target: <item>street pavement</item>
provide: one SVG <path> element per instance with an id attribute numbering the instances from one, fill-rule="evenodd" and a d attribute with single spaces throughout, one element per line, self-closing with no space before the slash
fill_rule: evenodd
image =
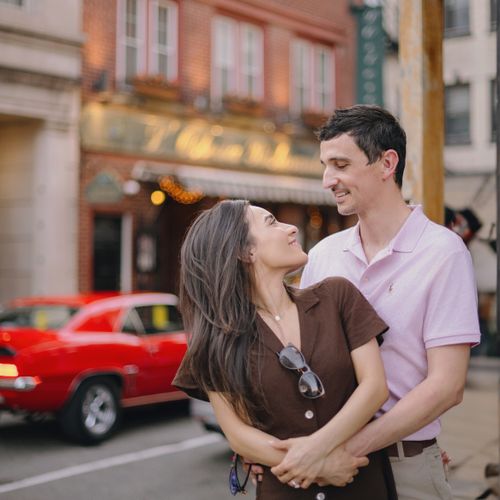
<path id="1" fill-rule="evenodd" d="M 175 410 L 168 406 L 129 411 L 122 428 L 115 438 L 97 447 L 79 447 L 61 440 L 54 421 L 36 425 L 27 424 L 21 419 L 4 415 L 0 420 L 0 500 L 193 500 L 219 500 L 232 498 L 227 487 L 230 453 L 227 443 L 216 435 L 205 433 L 198 424 L 188 417 L 182 407 Z M 472 500 L 488 487 L 483 473 L 487 463 L 499 461 L 499 386 L 500 360 L 473 358 L 463 402 L 443 416 L 443 429 L 439 442 L 451 457 L 450 480 L 457 500 Z"/>
<path id="2" fill-rule="evenodd" d="M 439 441 L 441 448 L 445 450 L 451 458 L 449 477 L 456 500 L 473 500 L 489 486 L 484 477 L 484 470 L 487 463 L 499 463 L 499 457 L 499 360 L 472 358 L 463 402 L 446 413 L 442 419 L 443 428 Z M 488 499 L 498 498 L 492 495 Z"/>

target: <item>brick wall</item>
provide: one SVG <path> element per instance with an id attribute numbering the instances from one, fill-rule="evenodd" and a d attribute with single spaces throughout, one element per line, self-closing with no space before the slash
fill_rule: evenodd
<path id="1" fill-rule="evenodd" d="M 115 65 L 117 12 L 116 0 L 84 0 L 83 9 L 83 30 L 85 34 L 85 41 L 82 51 L 83 64 L 82 71 L 82 95 L 84 100 L 90 100 L 94 95 L 91 89 L 93 84 L 103 77 L 103 70 L 106 74 L 108 88 L 113 88 L 113 84 L 115 71 Z"/>
<path id="2" fill-rule="evenodd" d="M 187 102 L 191 102 L 198 96 L 204 96 L 208 98 L 210 91 L 211 38 L 211 20 L 216 13 L 213 7 L 194 0 L 184 0 L 180 5 L 180 30 L 180 78 L 183 96 Z"/>
<path id="3" fill-rule="evenodd" d="M 211 27 L 213 17 L 219 13 L 232 14 L 237 18 L 239 14 L 217 8 L 217 3 L 204 0 L 179 0 L 179 79 L 183 101 L 190 104 L 198 95 L 208 97 L 210 93 Z M 84 0 L 83 23 L 86 40 L 83 49 L 82 87 L 84 100 L 89 100 L 96 96 L 91 87 L 100 81 L 105 71 L 107 76 L 107 89 L 115 89 L 117 18 L 117 0 Z M 314 0 L 270 0 L 265 3 L 270 6 L 269 10 L 287 8 L 292 19 L 301 19 L 301 25 L 306 28 L 308 16 L 314 26 L 319 22 L 331 21 L 342 30 L 341 42 L 335 44 L 337 88 L 337 103 L 344 105 L 352 103 L 354 92 L 355 23 L 349 12 L 349 1 Z M 289 86 L 289 42 L 295 36 L 305 36 L 300 31 L 289 28 L 282 24 L 265 24 L 265 103 L 272 109 L 288 108 Z M 258 25 L 262 9 L 259 5 L 260 0 L 255 0 L 255 4 L 249 3 L 245 20 L 252 21 L 252 11 Z M 325 43 L 320 37 L 312 40 Z"/>

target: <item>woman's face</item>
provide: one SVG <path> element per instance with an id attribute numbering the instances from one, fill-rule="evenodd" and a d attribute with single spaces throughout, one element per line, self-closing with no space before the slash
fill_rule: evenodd
<path id="1" fill-rule="evenodd" d="M 275 218 L 271 213 L 260 207 L 249 205 L 247 213 L 251 241 L 250 258 L 253 265 L 260 268 L 264 271 L 282 270 L 288 272 L 298 269 L 307 263 L 307 255 L 302 249 L 300 243 L 296 240 L 298 230 L 295 226 L 279 222 Z"/>

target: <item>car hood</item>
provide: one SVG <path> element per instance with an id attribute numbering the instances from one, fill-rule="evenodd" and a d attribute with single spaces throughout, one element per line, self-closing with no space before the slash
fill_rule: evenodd
<path id="1" fill-rule="evenodd" d="M 58 337 L 58 332 L 51 330 L 42 330 L 31 328 L 0 328 L 0 348 L 10 348 L 17 352 L 21 351 L 25 349 L 56 340 Z"/>

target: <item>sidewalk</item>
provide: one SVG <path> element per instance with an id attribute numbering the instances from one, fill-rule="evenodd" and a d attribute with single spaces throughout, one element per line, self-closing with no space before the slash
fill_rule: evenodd
<path id="1" fill-rule="evenodd" d="M 439 441 L 440 447 L 447 451 L 452 460 L 450 464 L 450 482 L 457 500 L 470 500 L 475 498 L 488 487 L 484 475 L 484 469 L 487 463 L 491 462 L 498 463 L 499 459 L 499 366 L 498 360 L 472 358 L 467 385 L 462 403 L 445 414 L 442 419 L 443 428 Z M 492 500 L 497 497 L 491 496 L 487 499 Z"/>

